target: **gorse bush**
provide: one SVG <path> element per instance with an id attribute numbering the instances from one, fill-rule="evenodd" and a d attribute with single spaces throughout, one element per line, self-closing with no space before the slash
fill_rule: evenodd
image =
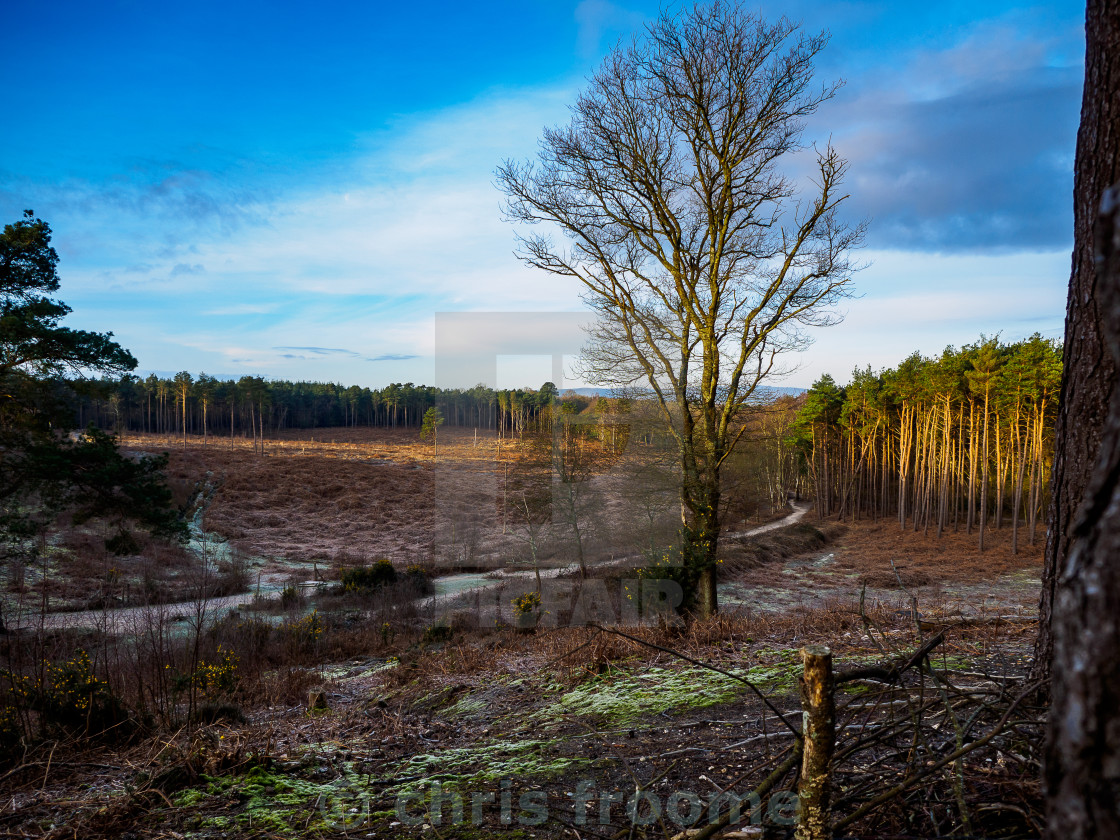
<path id="1" fill-rule="evenodd" d="M 239 657 L 233 652 L 219 645 L 217 649 L 217 659 L 214 663 L 201 662 L 196 669 L 194 677 L 195 685 L 208 699 L 215 699 L 223 695 L 230 695 L 236 690 L 239 680 Z"/>
<path id="2" fill-rule="evenodd" d="M 51 733 L 99 735 L 114 729 L 121 735 L 129 734 L 131 726 L 124 726 L 130 719 L 125 707 L 112 691 L 108 683 L 94 675 L 91 662 L 85 650 L 79 650 L 66 661 L 41 663 L 41 675 L 16 674 L 10 671 L 0 672 L 3 683 L 3 703 L 0 709 L 0 748 L 9 750 L 32 736 L 32 722 L 37 721 L 41 735 Z"/>
<path id="3" fill-rule="evenodd" d="M 281 625 L 280 632 L 294 648 L 305 651 L 311 650 L 322 636 L 324 629 L 324 623 L 317 610 L 315 610 L 301 618 L 289 621 Z"/>
<path id="4" fill-rule="evenodd" d="M 341 571 L 340 578 L 343 591 L 352 592 L 372 591 L 396 583 L 398 579 L 397 572 L 391 561 L 386 558 L 380 558 L 371 565 L 346 568 Z"/>
<path id="5" fill-rule="evenodd" d="M 515 621 L 515 625 L 522 630 L 528 630 L 535 627 L 540 616 L 541 602 L 541 595 L 537 592 L 527 592 L 512 600 Z"/>
<path id="6" fill-rule="evenodd" d="M 541 597 L 539 593 L 535 592 L 527 592 L 516 598 L 512 602 L 515 616 L 519 617 L 530 615 L 538 611 L 541 606 Z"/>

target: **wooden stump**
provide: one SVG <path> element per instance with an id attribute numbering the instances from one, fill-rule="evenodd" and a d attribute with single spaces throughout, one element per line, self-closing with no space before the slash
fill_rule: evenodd
<path id="1" fill-rule="evenodd" d="M 796 834 L 797 840 L 827 840 L 831 839 L 830 800 L 830 764 L 832 759 L 835 739 L 835 709 L 831 652 L 827 646 L 809 645 L 802 649 L 804 671 L 800 681 L 800 689 L 803 714 L 803 752 L 799 787 L 799 823 Z"/>

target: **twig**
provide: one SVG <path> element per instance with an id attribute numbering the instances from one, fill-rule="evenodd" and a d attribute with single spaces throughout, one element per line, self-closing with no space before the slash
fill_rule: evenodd
<path id="1" fill-rule="evenodd" d="M 867 585 L 864 583 L 861 588 L 859 603 L 859 614 L 863 624 L 866 635 L 882 652 L 886 653 L 886 649 L 880 641 L 876 639 L 872 632 L 870 620 L 865 611 L 865 597 Z"/>
<path id="2" fill-rule="evenodd" d="M 800 737 L 795 744 L 792 753 L 789 758 L 776 768 L 746 799 L 751 800 L 756 796 L 761 800 L 791 769 L 800 763 L 802 751 L 802 742 Z M 690 840 L 707 840 L 712 837 L 729 823 L 731 811 L 727 813 L 701 830 L 690 838 Z"/>
<path id="3" fill-rule="evenodd" d="M 46 763 L 42 785 L 40 789 L 40 793 L 44 792 L 46 787 L 53 755 L 58 745 L 57 739 L 52 745 L 52 747 Z"/>
<path id="4" fill-rule="evenodd" d="M 1042 684 L 1040 680 L 1028 686 L 1009 706 L 1001 717 L 986 735 L 958 749 L 949 755 L 913 774 L 894 787 L 869 801 L 848 816 L 834 823 L 833 828 L 834 832 L 838 832 L 884 803 L 894 798 L 916 782 L 952 763 L 964 755 L 986 745 L 999 733 L 1017 706 Z"/>
<path id="5" fill-rule="evenodd" d="M 801 734 L 761 691 L 754 683 L 740 676 L 691 657 L 679 651 L 652 643 L 630 635 L 614 628 L 606 628 L 596 624 L 588 624 L 604 632 L 612 633 L 628 639 L 650 648 L 670 654 L 690 663 L 717 673 L 738 681 L 748 686 L 797 738 L 801 739 Z"/>

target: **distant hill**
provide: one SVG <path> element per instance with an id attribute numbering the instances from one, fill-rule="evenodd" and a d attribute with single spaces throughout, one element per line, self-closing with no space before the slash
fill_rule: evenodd
<path id="1" fill-rule="evenodd" d="M 757 392 L 761 397 L 774 397 L 786 395 L 791 396 L 798 396 L 806 392 L 804 388 L 781 386 L 760 386 Z M 562 389 L 562 393 L 574 393 L 584 396 L 592 397 L 603 396 L 609 397 L 616 395 L 616 389 L 610 388 L 584 387 L 580 388 L 568 388 Z"/>

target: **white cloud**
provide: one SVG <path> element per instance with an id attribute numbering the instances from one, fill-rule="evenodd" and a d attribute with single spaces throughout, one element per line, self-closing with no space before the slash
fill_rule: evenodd
<path id="1" fill-rule="evenodd" d="M 948 344 L 958 346 L 976 341 L 981 334 L 1001 334 L 1004 340 L 1018 340 L 1038 331 L 1047 337 L 1060 338 L 1063 326 L 1070 257 L 1066 251 L 1010 255 L 944 255 L 894 251 L 878 251 L 865 254 L 874 264 L 857 277 L 855 292 L 861 296 L 848 302 L 844 321 L 839 325 L 812 331 L 813 346 L 800 356 L 798 370 L 786 379 L 788 384 L 806 388 L 823 373 L 829 373 L 840 382 L 847 382 L 853 368 L 871 366 L 873 370 L 894 366 L 915 350 L 927 356 L 939 354 Z"/>

